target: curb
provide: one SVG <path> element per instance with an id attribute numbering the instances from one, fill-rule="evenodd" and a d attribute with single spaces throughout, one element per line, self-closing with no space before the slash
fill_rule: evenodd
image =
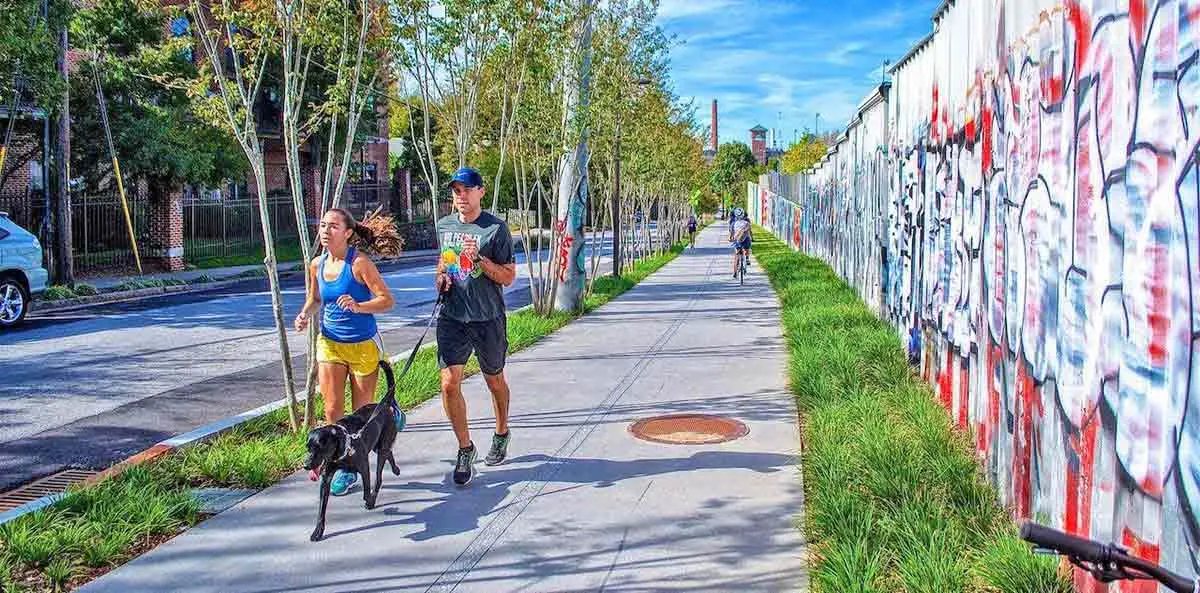
<path id="1" fill-rule="evenodd" d="M 52 301 L 33 300 L 29 313 L 44 313 L 70 311 L 99 305 L 126 302 L 167 295 L 199 293 L 229 287 L 243 282 L 266 279 L 265 273 L 261 275 L 235 275 L 205 283 L 174 285 L 108 293 L 85 297 Z M 420 254 L 379 260 L 375 263 L 386 265 L 428 258 L 435 258 L 437 254 Z M 289 278 L 302 274 L 302 270 L 289 270 L 279 270 L 278 275 L 280 279 Z"/>
<path id="2" fill-rule="evenodd" d="M 82 484 L 91 485 L 118 475 L 129 468 L 161 457 L 173 451 L 211 438 L 242 424 L 249 422 L 286 406 L 288 401 L 285 397 L 258 407 L 205 425 L 162 441 L 126 459 L 115 464 L 82 482 Z M 0 526 L 24 515 L 54 504 L 67 494 L 62 492 L 40 498 L 0 514 Z M 403 360 L 409 354 L 403 353 L 389 358 L 390 363 L 395 364 Z M 512 315 L 532 309 L 532 304 L 512 310 L 508 315 Z M 307 401 L 303 392 L 294 394 L 297 403 Z M 420 346 L 419 352 L 435 346 L 435 341 Z"/>

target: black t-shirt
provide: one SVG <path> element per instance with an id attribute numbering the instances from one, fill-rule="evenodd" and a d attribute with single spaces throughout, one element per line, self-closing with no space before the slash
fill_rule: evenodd
<path id="1" fill-rule="evenodd" d="M 462 253 L 465 240 L 470 237 L 475 237 L 480 255 L 499 265 L 514 263 L 514 253 L 511 234 L 505 222 L 489 212 L 484 211 L 471 223 L 461 223 L 458 213 L 453 213 L 439 220 L 436 227 L 441 247 L 441 257 L 453 284 L 441 311 L 441 316 L 463 322 L 487 321 L 502 317 L 505 313 L 503 287 L 484 274 L 481 267 L 475 267 Z"/>

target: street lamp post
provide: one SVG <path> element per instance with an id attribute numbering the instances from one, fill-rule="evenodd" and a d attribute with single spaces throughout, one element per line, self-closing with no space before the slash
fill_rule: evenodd
<path id="1" fill-rule="evenodd" d="M 620 237 L 620 174 L 621 158 L 620 154 L 621 138 L 621 123 L 623 110 L 620 105 L 621 87 L 618 85 L 618 106 L 616 117 L 614 151 L 614 184 L 610 207 L 611 209 L 613 244 L 613 278 L 619 278 L 621 274 L 622 264 Z M 640 79 L 634 82 L 640 86 L 652 84 L 652 80 Z"/>

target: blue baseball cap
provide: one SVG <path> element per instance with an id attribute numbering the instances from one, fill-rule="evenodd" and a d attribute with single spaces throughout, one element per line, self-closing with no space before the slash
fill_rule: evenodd
<path id="1" fill-rule="evenodd" d="M 469 167 L 462 167 L 456 171 L 447 184 L 447 188 L 451 186 L 456 182 L 462 183 L 466 187 L 483 187 L 483 179 L 477 170 Z"/>

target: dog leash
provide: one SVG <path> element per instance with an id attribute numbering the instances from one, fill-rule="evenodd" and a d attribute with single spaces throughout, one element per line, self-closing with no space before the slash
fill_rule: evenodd
<path id="1" fill-rule="evenodd" d="M 395 387 L 410 369 L 421 346 L 437 318 L 441 308 L 444 303 L 446 292 L 439 292 L 429 319 L 425 328 L 418 340 L 411 351 L 409 356 L 399 374 L 394 377 L 393 392 Z M 377 406 L 364 424 L 362 429 L 352 434 L 347 432 L 350 441 L 361 437 L 362 430 L 366 429 L 376 417 L 382 406 Z M 380 363 L 390 365 L 385 357 Z"/>

